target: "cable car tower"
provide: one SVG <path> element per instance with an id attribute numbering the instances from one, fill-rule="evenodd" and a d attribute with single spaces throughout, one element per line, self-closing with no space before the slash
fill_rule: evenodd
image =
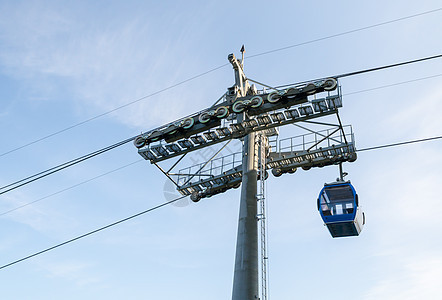
<path id="1" fill-rule="evenodd" d="M 299 168 L 304 170 L 331 165 L 340 165 L 344 162 L 357 160 L 353 132 L 350 125 L 342 126 L 338 111 L 342 106 L 342 98 L 337 78 L 331 77 L 278 87 L 272 87 L 246 77 L 244 71 L 244 45 L 241 61 L 231 54 L 227 57 L 234 70 L 235 82 L 220 99 L 208 108 L 141 134 L 133 141 L 140 155 L 153 164 L 173 183 L 181 195 L 190 196 L 192 201 L 197 202 L 233 188 L 241 188 L 235 263 L 232 296 L 232 300 L 258 299 L 267 300 L 268 271 L 267 266 L 265 184 L 269 171 L 276 177 L 286 173 L 293 173 Z M 318 201 L 318 210 L 333 237 L 358 235 L 363 224 L 359 219 L 355 221 L 358 203 L 356 194 L 351 189 L 349 182 L 340 182 L 340 189 L 348 193 L 335 193 L 329 189 L 336 186 L 326 184 L 320 194 Z M 216 144 L 219 148 L 205 162 L 179 169 L 188 153 L 206 148 L 213 149 Z M 294 125 L 304 133 L 293 137 L 279 138 L 279 126 Z M 242 141 L 242 151 L 221 156 L 232 139 Z M 348 228 L 353 228 L 357 222 L 357 234 L 348 234 Z M 167 170 L 159 164 L 167 160 L 172 164 Z M 336 122 L 328 120 L 336 115 Z M 341 230 L 331 231 L 332 226 Z M 319 117 L 327 121 L 315 121 Z M 255 85 L 263 87 L 259 91 Z"/>

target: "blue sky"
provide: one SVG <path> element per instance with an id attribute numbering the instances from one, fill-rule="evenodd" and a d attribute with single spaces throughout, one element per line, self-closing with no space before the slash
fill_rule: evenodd
<path id="1" fill-rule="evenodd" d="M 328 1 L 253 1 L 240 3 L 231 1 L 93 1 L 0 1 L 0 153 L 6 152 L 227 63 L 227 55 L 233 52 L 238 55 L 241 45 L 245 44 L 248 56 L 440 8 L 440 1 L 423 0 L 419 2 L 387 1 L 341 1 L 332 4 Z M 359 238 L 332 239 L 324 226 L 316 209 L 315 199 L 324 182 L 334 181 L 338 172 L 336 167 L 300 171 L 267 181 L 268 200 L 270 299 L 436 299 L 442 292 L 438 281 L 442 276 L 442 229 L 439 187 L 442 175 L 441 141 L 423 143 L 360 153 L 356 162 L 344 166 L 357 190 L 368 222 Z M 164 208 L 0 271 L 2 298 L 9 299 L 227 299 L 231 297 L 239 199 L 239 190 L 233 190 L 195 204 L 185 201 Z M 0 197 L 0 265 L 5 264 L 164 202 L 171 196 L 165 178 L 153 165 L 143 161 L 7 214 L 2 213 L 141 159 L 134 146 L 129 144 Z M 280 85 L 434 55 L 441 53 L 441 11 L 268 54 L 246 59 L 246 74 L 251 78 L 272 85 Z M 227 66 L 42 141 L 0 157 L 0 185 L 4 185 L 202 109 L 216 101 L 234 81 L 231 67 Z M 364 90 L 441 74 L 441 59 L 428 62 L 341 79 L 344 105 L 340 113 L 344 123 L 353 125 L 357 147 L 361 148 L 407 140 L 441 135 L 442 76 L 360 93 Z M 281 130 L 281 138 L 304 133 L 292 126 Z M 194 153 L 191 159 L 202 160 L 204 156 Z"/>

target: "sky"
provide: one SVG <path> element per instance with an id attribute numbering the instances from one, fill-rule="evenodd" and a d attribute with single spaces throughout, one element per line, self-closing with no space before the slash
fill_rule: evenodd
<path id="1" fill-rule="evenodd" d="M 127 1 L 0 1 L 0 186 L 5 185 L 203 109 L 215 102 L 234 82 L 233 71 L 227 60 L 228 53 L 239 55 L 242 44 L 246 48 L 245 71 L 248 77 L 272 86 L 287 84 L 441 54 L 441 10 L 411 18 L 406 17 L 442 8 L 437 0 L 407 1 L 331 1 Z M 358 194 L 367 222 L 360 237 L 333 239 L 323 224 L 316 207 L 317 196 L 324 183 L 334 181 L 338 174 L 336 165 L 267 179 L 269 279 L 269 299 L 438 299 L 442 291 L 439 280 L 442 276 L 442 227 L 439 185 L 442 177 L 441 139 L 435 141 L 361 152 L 356 162 L 343 165 Z M 186 199 L 30 259 L 0 270 L 1 295 L 5 299 L 231 299 L 240 188 L 194 203 Z M 158 169 L 140 158 L 134 145 L 129 144 L 0 196 L 0 265 L 6 264 L 165 202 L 178 195 Z M 357 149 L 441 135 L 442 85 L 442 59 L 436 60 L 340 79 L 344 106 L 339 110 L 342 122 L 353 126 Z M 304 134 L 298 127 L 288 126 L 281 130 L 280 138 Z M 194 152 L 186 162 L 203 162 L 206 154 Z M 240 142 L 232 142 L 228 151 L 240 151 Z"/>

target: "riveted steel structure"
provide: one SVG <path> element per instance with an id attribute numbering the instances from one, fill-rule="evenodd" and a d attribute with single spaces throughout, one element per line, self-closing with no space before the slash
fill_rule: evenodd
<path id="1" fill-rule="evenodd" d="M 264 265 L 267 261 L 265 242 L 265 223 L 258 229 L 258 222 L 265 220 L 265 210 L 263 206 L 258 210 L 258 201 L 263 200 L 264 182 L 270 171 L 276 178 L 286 173 L 293 173 L 299 168 L 307 170 L 313 167 L 323 167 L 329 165 L 339 165 L 343 162 L 356 160 L 356 150 L 351 126 L 343 126 L 339 117 L 338 110 L 343 105 L 337 78 L 326 78 L 274 88 L 258 82 L 246 77 L 244 71 L 244 48 L 242 48 L 242 59 L 237 59 L 232 53 L 227 57 L 234 70 L 235 84 L 211 107 L 144 133 L 137 137 L 134 142 L 141 156 L 159 168 L 162 173 L 173 182 L 182 195 L 190 196 L 194 202 L 225 192 L 230 189 L 241 187 L 241 192 L 232 296 L 232 300 L 257 299 L 267 299 L 267 271 Z M 207 161 L 175 171 L 188 153 L 212 146 L 224 143 Z M 293 137 L 279 139 L 279 127 L 291 124 L 306 133 Z M 230 142 L 235 139 L 242 141 L 242 151 L 224 156 L 220 155 Z M 316 118 L 336 115 L 338 122 L 317 122 Z M 161 162 L 175 159 L 173 165 L 167 170 L 160 166 Z M 265 88 L 259 90 L 249 82 L 253 82 Z M 261 288 L 258 280 L 261 273 Z M 257 180 L 261 181 L 259 191 Z M 261 272 L 258 264 L 261 260 Z M 318 130 L 318 126 L 325 128 Z"/>

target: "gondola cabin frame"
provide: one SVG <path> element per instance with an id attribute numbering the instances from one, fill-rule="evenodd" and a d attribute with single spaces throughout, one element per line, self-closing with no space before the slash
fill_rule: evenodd
<path id="1" fill-rule="evenodd" d="M 340 181 L 328 184 L 325 184 L 320 193 L 317 201 L 318 207 L 321 217 L 333 238 L 340 237 L 355 236 L 359 235 L 365 223 L 365 216 L 359 207 L 359 200 L 356 191 L 350 181 Z"/>

